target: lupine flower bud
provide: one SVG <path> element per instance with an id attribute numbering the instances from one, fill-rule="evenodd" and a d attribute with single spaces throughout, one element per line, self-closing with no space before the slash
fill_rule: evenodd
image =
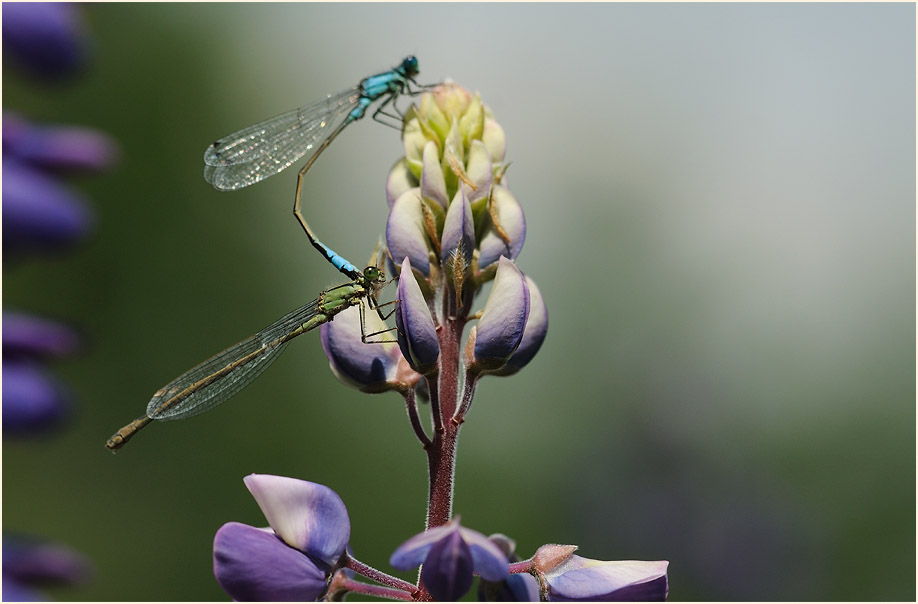
<path id="1" fill-rule="evenodd" d="M 530 309 L 530 298 L 528 288 L 522 274 L 512 261 L 501 256 L 490 295 L 475 330 L 475 339 L 472 358 L 469 367 L 470 371 L 496 370 L 503 366 L 517 349 L 522 339 Z"/>
<path id="2" fill-rule="evenodd" d="M 387 334 L 378 334 L 371 338 L 388 338 L 392 341 L 368 344 L 363 342 L 359 308 L 353 307 L 338 314 L 333 321 L 323 324 L 320 329 L 321 341 L 332 371 L 342 383 L 368 393 L 379 393 L 391 390 L 404 390 L 414 385 L 420 377 L 406 367 L 402 367 L 404 360 L 395 339 Z M 385 322 L 373 311 L 365 312 L 365 329 L 368 334 L 387 330 Z"/>
<path id="3" fill-rule="evenodd" d="M 396 312 L 396 324 L 398 328 L 398 343 L 404 357 L 412 368 L 423 376 L 436 369 L 439 356 L 439 344 L 436 330 L 430 310 L 412 270 L 410 261 L 406 256 L 401 266 L 398 290 L 398 304 Z"/>
<path id="4" fill-rule="evenodd" d="M 490 581 L 502 581 L 508 573 L 508 560 L 502 550 L 481 533 L 460 526 L 458 516 L 444 525 L 416 535 L 397 548 L 390 558 L 390 564 L 397 569 L 408 570 L 423 564 L 421 576 L 424 585 L 437 601 L 455 601 L 466 593 L 471 586 L 473 572 Z"/>
<path id="5" fill-rule="evenodd" d="M 529 276 L 525 276 L 530 298 L 530 310 L 523 335 L 519 346 L 504 366 L 488 374 L 502 376 L 509 376 L 518 372 L 532 360 L 541 347 L 547 334 L 548 322 L 547 308 L 539 290 L 535 283 Z"/>
<path id="6" fill-rule="evenodd" d="M 668 593 L 667 561 L 599 561 L 572 555 L 565 561 L 543 574 L 548 586 L 548 601 L 665 601 Z"/>
<path id="7" fill-rule="evenodd" d="M 449 200 L 443 169 L 440 162 L 437 145 L 434 141 L 428 141 L 424 148 L 420 187 L 423 198 L 429 200 L 438 204 L 445 209 L 447 207 Z"/>
<path id="8" fill-rule="evenodd" d="M 271 525 L 271 529 L 261 529 L 234 522 L 223 525 L 214 536 L 214 573 L 222 588 L 234 599 L 245 601 L 294 601 L 315 600 L 324 592 L 328 578 L 344 553 L 350 534 L 350 528 L 346 508 L 338 495 L 323 485 L 285 477 L 253 474 L 245 478 L 245 482 Z"/>
<path id="9" fill-rule="evenodd" d="M 426 276 L 430 276 L 430 258 L 432 250 L 425 225 L 425 216 L 419 189 L 412 189 L 400 195 L 391 208 L 387 222 L 386 237 L 389 253 L 392 258 L 409 258 L 414 268 Z"/>
<path id="10" fill-rule="evenodd" d="M 521 251 L 526 235 L 526 222 L 521 206 L 509 190 L 501 186 L 494 186 L 491 204 L 491 215 L 488 228 L 481 237 L 479 245 L 480 251 L 479 266 L 483 268 L 498 260 L 500 256 L 505 256 L 511 259 L 515 259 Z M 499 224 L 499 228 L 494 224 Z"/>
<path id="11" fill-rule="evenodd" d="M 502 133 L 478 95 L 472 96 L 456 84 L 444 84 L 421 96 L 419 107 L 412 107 L 406 118 L 403 133 L 405 157 L 394 165 L 387 180 L 387 198 L 391 208 L 386 237 L 392 258 L 409 257 L 415 269 L 429 278 L 432 274 L 431 260 L 449 273 L 465 274 L 444 265 L 459 254 L 455 230 L 447 232 L 442 210 L 453 205 L 449 201 L 467 200 L 471 208 L 471 222 L 475 230 L 470 245 L 461 247 L 463 264 L 471 268 L 476 266 L 480 270 L 494 264 L 502 254 L 512 259 L 518 256 L 525 239 L 525 220 L 518 202 L 500 182 L 504 169 L 505 142 Z M 479 275 L 472 272 L 468 288 L 471 292 L 493 276 L 493 271 Z M 462 216 L 462 237 L 465 238 L 467 216 Z M 455 229 L 458 223 L 450 221 L 450 226 Z M 463 289 L 454 283 L 459 294 Z"/>
<path id="12" fill-rule="evenodd" d="M 471 207 L 465 193 L 464 188 L 460 188 L 449 207 L 446 215 L 441 242 L 441 266 L 445 267 L 450 275 L 457 271 L 460 275 L 465 273 L 466 268 L 471 262 L 475 246 L 475 232 Z M 457 268 L 452 269 L 451 264 L 458 262 Z"/>

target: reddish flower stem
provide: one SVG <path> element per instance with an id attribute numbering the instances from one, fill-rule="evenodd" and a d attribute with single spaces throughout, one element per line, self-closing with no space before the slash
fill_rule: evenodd
<path id="1" fill-rule="evenodd" d="M 418 588 L 409 582 L 382 572 L 359 561 L 351 556 L 347 556 L 345 566 L 350 569 L 363 576 L 389 587 L 414 593 Z"/>
<path id="2" fill-rule="evenodd" d="M 455 412 L 458 406 L 459 382 L 460 341 L 464 320 L 450 317 L 451 306 L 450 302 L 454 297 L 447 294 L 444 298 L 445 313 L 446 319 L 439 331 L 440 361 L 439 379 L 436 388 L 439 404 L 440 423 L 443 428 L 435 433 L 431 446 L 427 449 L 429 473 L 429 494 L 427 524 L 428 530 L 445 524 L 451 519 L 456 453 L 460 425 L 449 420 Z"/>
<path id="3" fill-rule="evenodd" d="M 412 428 L 421 444 L 426 450 L 431 444 L 431 440 L 427 435 L 421 423 L 418 412 L 415 391 L 412 389 L 405 393 L 405 398 L 407 411 Z"/>
<path id="4" fill-rule="evenodd" d="M 413 601 L 414 598 L 410 592 L 360 582 L 350 579 L 345 578 L 338 580 L 336 587 L 346 590 L 351 593 L 355 593 L 375 597 L 403 601 Z"/>

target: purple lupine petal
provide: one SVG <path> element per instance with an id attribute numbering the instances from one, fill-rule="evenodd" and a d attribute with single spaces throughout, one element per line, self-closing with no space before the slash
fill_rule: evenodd
<path id="1" fill-rule="evenodd" d="M 386 237 L 389 253 L 392 258 L 410 258 L 413 267 L 426 276 L 430 274 L 430 267 L 429 260 L 430 248 L 424 225 L 424 217 L 419 189 L 412 189 L 399 197 L 391 208 L 387 222 Z"/>
<path id="2" fill-rule="evenodd" d="M 472 554 L 468 545 L 458 531 L 451 531 L 443 538 L 434 543 L 424 561 L 421 574 L 421 578 L 425 587 L 436 601 L 455 602 L 469 591 L 473 582 L 473 563 Z"/>
<path id="3" fill-rule="evenodd" d="M 527 573 L 508 574 L 504 580 L 497 582 L 480 581 L 478 589 L 478 601 L 527 602 L 540 602 L 540 596 L 538 582 L 533 576 Z"/>
<path id="4" fill-rule="evenodd" d="M 387 177 L 386 188 L 387 205 L 391 208 L 395 202 L 402 194 L 411 189 L 419 187 L 419 182 L 411 172 L 407 160 L 403 156 L 391 168 Z"/>
<path id="5" fill-rule="evenodd" d="M 236 601 L 314 601 L 324 592 L 326 584 L 326 572 L 308 557 L 299 551 L 290 547 L 272 533 L 239 523 L 232 522 L 223 525 L 216 533 L 214 541 L 214 574 L 222 589 Z"/>
<path id="6" fill-rule="evenodd" d="M 550 586 L 549 600 L 555 601 L 665 601 L 668 592 L 667 571 L 668 561 L 598 561 L 572 555 L 569 559 L 544 575 Z"/>
<path id="7" fill-rule="evenodd" d="M 504 582 L 509 593 L 507 600 L 521 602 L 536 602 L 540 601 L 540 595 L 538 581 L 531 574 L 513 574 L 507 576 Z"/>
<path id="8" fill-rule="evenodd" d="M 526 223 L 522 207 L 510 191 L 502 186 L 494 186 L 491 204 L 494 204 L 500 225 L 509 238 L 509 245 L 491 225 L 481 239 L 480 245 L 479 266 L 483 268 L 491 264 L 502 255 L 514 259 L 518 256 L 525 240 L 526 230 Z"/>
<path id="9" fill-rule="evenodd" d="M 482 141 L 489 151 L 492 161 L 496 165 L 501 164 L 505 158 L 506 148 L 506 137 L 504 131 L 497 121 L 490 117 L 486 116 L 482 136 Z"/>
<path id="10" fill-rule="evenodd" d="M 3 536 L 3 559 L 2 568 L 4 576 L 8 576 L 23 584 L 52 584 L 73 585 L 87 580 L 92 575 L 92 566 L 87 558 L 69 547 L 55 543 L 20 539 Z M 8 594 L 3 593 L 4 601 L 10 601 Z"/>
<path id="11" fill-rule="evenodd" d="M 67 126 L 34 126 L 16 115 L 4 114 L 3 133 L 3 151 L 25 162 L 44 169 L 61 170 L 99 171 L 111 167 L 115 162 L 117 155 L 117 146 L 113 139 L 98 131 L 90 128 Z"/>
<path id="12" fill-rule="evenodd" d="M 474 563 L 474 571 L 486 580 L 493 581 L 499 581 L 506 577 L 509 571 L 508 566 L 508 558 L 501 548 L 481 533 L 464 527 L 460 527 L 460 534 L 469 547 Z"/>
<path id="13" fill-rule="evenodd" d="M 70 328 L 60 323 L 53 321 L 15 312 L 3 312 L 2 351 L 5 356 L 46 356 L 58 357 L 71 354 L 78 349 L 79 341 L 77 334 Z"/>
<path id="14" fill-rule="evenodd" d="M 471 203 L 487 197 L 490 193 L 492 181 L 492 163 L 487 149 L 483 143 L 479 140 L 472 140 L 467 161 L 466 173 L 469 178 L 477 187 L 473 192 L 469 193 L 469 202 Z"/>
<path id="15" fill-rule="evenodd" d="M 397 297 L 399 301 L 396 311 L 396 324 L 398 328 L 398 343 L 404 357 L 415 371 L 423 375 L 436 369 L 440 351 L 436 328 L 433 322 L 432 315 L 411 267 L 410 260 L 406 257 L 401 266 Z"/>
<path id="16" fill-rule="evenodd" d="M 516 350 L 521 341 L 529 313 L 530 303 L 528 288 L 522 274 L 512 261 L 501 256 L 493 286 L 476 329 L 476 339 L 474 347 L 475 362 L 485 369 L 496 369 L 504 364 Z"/>
<path id="17" fill-rule="evenodd" d="M 333 566 L 345 551 L 350 535 L 350 526 L 346 507 L 337 493 L 323 485 L 287 477 L 262 474 L 253 474 L 245 477 L 244 482 L 258 504 L 275 533 L 289 545 Z"/>
<path id="18" fill-rule="evenodd" d="M 470 204 L 465 192 L 464 187 L 460 187 L 449 206 L 446 215 L 441 240 L 441 261 L 445 266 L 450 257 L 455 257 L 460 250 L 466 263 L 470 262 L 474 251 L 475 243 L 474 221 Z"/>
<path id="19" fill-rule="evenodd" d="M 54 247 L 74 242 L 86 234 L 91 227 L 93 220 L 91 212 L 80 195 L 62 186 L 54 179 L 13 159 L 3 158 L 3 172 L 2 214 L 3 220 L 3 249 L 13 251 L 33 247 Z"/>
<path id="20" fill-rule="evenodd" d="M 446 208 L 449 201 L 443 169 L 440 162 L 438 145 L 433 141 L 428 141 L 424 147 L 423 156 L 423 166 L 421 178 L 421 193 L 424 198 L 433 201 Z"/>
<path id="21" fill-rule="evenodd" d="M 388 391 L 398 386 L 398 367 L 402 357 L 399 347 L 395 342 L 365 344 L 361 339 L 360 308 L 352 307 L 342 312 L 332 321 L 321 326 L 320 333 L 323 348 L 329 360 L 331 369 L 337 378 L 344 383 L 365 392 L 376 393 Z M 365 328 L 367 334 L 383 331 L 388 328 L 375 311 L 365 312 Z M 373 338 L 389 336 L 385 334 Z"/>
<path id="22" fill-rule="evenodd" d="M 47 76 L 60 76 L 73 71 L 84 63 L 87 56 L 84 29 L 79 6 L 74 4 L 62 3 L 19 2 L 2 4 L 2 28 L 3 48 L 36 74 Z"/>
<path id="23" fill-rule="evenodd" d="M 458 520 L 455 518 L 445 525 L 431 529 L 413 536 L 397 548 L 390 557 L 390 565 L 401 570 L 408 570 L 421 566 L 432 546 L 452 532 L 457 532 Z"/>
<path id="24" fill-rule="evenodd" d="M 2 425 L 4 434 L 28 433 L 57 426 L 69 412 L 69 396 L 65 389 L 59 384 L 38 365 L 30 361 L 10 359 L 4 359 L 2 366 L 2 380 L 3 384 L 2 403 L 3 410 Z"/>
<path id="25" fill-rule="evenodd" d="M 525 278 L 530 297 L 530 310 L 525 329 L 519 346 L 504 366 L 492 373 L 502 376 L 507 376 L 515 374 L 528 364 L 540 349 L 547 335 L 548 321 L 547 307 L 535 282 L 527 275 Z"/>
<path id="26" fill-rule="evenodd" d="M 3 601 L 8 602 L 43 602 L 48 600 L 48 597 L 38 591 L 23 585 L 5 573 L 2 573 L 2 591 Z"/>

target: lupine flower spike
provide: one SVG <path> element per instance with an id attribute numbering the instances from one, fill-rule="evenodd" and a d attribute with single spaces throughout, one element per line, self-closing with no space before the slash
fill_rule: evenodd
<path id="1" fill-rule="evenodd" d="M 269 531 L 230 522 L 218 531 L 214 548 L 215 572 L 223 588 L 235 599 L 259 598 L 340 599 L 348 593 L 417 601 L 455 601 L 467 595 L 478 576 L 480 598 L 487 601 L 527 600 L 576 601 L 638 599 L 665 599 L 668 589 L 667 562 L 601 562 L 574 555 L 577 546 L 544 545 L 528 560 L 519 561 L 514 541 L 503 535 L 487 536 L 461 525 L 452 508 L 459 431 L 469 418 L 477 384 L 485 376 L 509 377 L 526 368 L 544 343 L 548 327 L 548 307 L 535 281 L 516 265 L 527 234 L 522 205 L 506 186 L 505 134 L 480 98 L 451 83 L 427 91 L 405 115 L 403 129 L 404 157 L 393 164 L 385 186 L 390 210 L 385 229 L 389 268 L 399 277 L 395 296 L 395 342 L 367 343 L 365 333 L 387 330 L 381 319 L 370 312 L 362 325 L 358 309 L 349 309 L 322 326 L 322 343 L 333 373 L 344 383 L 367 393 L 397 392 L 404 398 L 411 427 L 426 455 L 429 481 L 426 529 L 395 548 L 388 562 L 399 570 L 422 569 L 416 586 L 356 561 L 349 547 L 350 534 L 346 510 L 337 495 L 322 485 L 278 477 L 252 476 L 246 480 L 272 527 Z M 491 291 L 482 307 L 477 296 L 488 283 Z M 415 398 L 429 401 L 424 419 Z M 506 401 L 512 412 L 525 413 L 523 406 Z"/>

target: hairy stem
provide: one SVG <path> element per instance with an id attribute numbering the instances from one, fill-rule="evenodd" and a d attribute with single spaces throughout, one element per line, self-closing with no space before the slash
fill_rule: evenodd
<path id="1" fill-rule="evenodd" d="M 348 555 L 345 565 L 348 568 L 363 576 L 389 587 L 410 592 L 411 593 L 416 591 L 417 587 L 409 582 L 385 573 L 367 565 Z"/>

